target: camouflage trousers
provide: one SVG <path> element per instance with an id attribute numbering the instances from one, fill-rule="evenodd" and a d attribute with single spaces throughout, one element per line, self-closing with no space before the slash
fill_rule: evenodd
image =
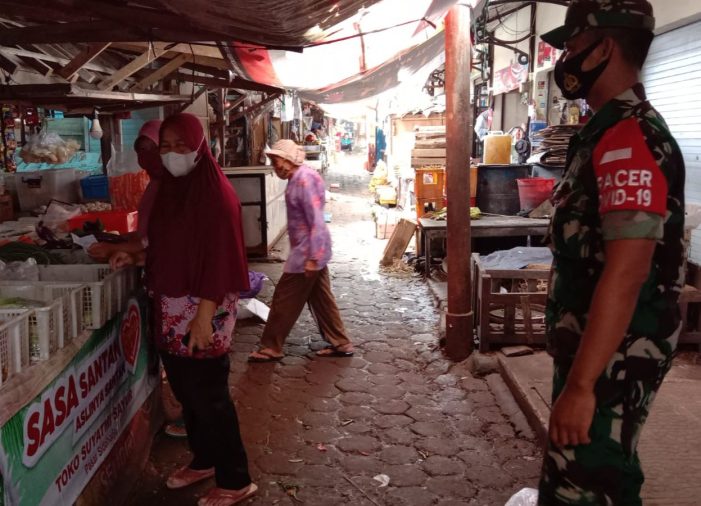
<path id="1" fill-rule="evenodd" d="M 672 336 L 665 340 L 653 340 L 643 337 L 627 336 L 622 345 L 613 357 L 595 387 L 597 405 L 590 431 L 591 444 L 573 447 L 557 448 L 550 443 L 545 455 L 539 490 L 539 506 L 568 505 L 593 506 L 642 506 L 640 493 L 644 478 L 637 452 L 637 446 L 642 429 L 650 410 L 654 397 L 670 367 L 676 348 L 679 332 Z M 555 360 L 553 387 L 553 402 L 557 399 L 565 384 L 571 365 L 571 361 Z"/>

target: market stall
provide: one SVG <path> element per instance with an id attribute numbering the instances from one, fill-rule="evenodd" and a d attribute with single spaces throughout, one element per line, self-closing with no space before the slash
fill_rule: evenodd
<path id="1" fill-rule="evenodd" d="M 191 100 L 191 96 L 97 90 L 79 83 L 0 85 L 0 108 L 2 112 L 0 202 L 4 202 L 0 225 L 0 436 L 0 505 L 122 503 L 146 463 L 153 437 L 162 424 L 158 374 L 148 349 L 149 305 L 135 269 L 116 271 L 91 259 L 84 250 L 95 242 L 123 242 L 136 230 L 139 214 L 135 211 L 148 179 L 129 152 L 134 139 L 128 137 L 132 127 L 138 130 L 143 120 L 132 125 L 131 114 L 124 111 L 149 108 L 159 116 L 163 107 L 176 107 Z M 14 74 L 21 81 L 22 70 Z M 123 139 L 130 149 L 122 149 Z"/>
<path id="2" fill-rule="evenodd" d="M 121 242 L 135 231 L 139 214 L 132 209 L 113 209 L 113 204 L 126 196 L 110 194 L 98 155 L 98 164 L 92 163 L 87 149 L 88 130 L 75 136 L 68 135 L 70 120 L 63 126 L 62 136 L 46 127 L 51 119 L 43 116 L 36 130 L 13 119 L 14 106 L 3 107 L 11 121 L 5 125 L 5 139 L 10 131 L 26 141 L 13 158 L 15 173 L 4 173 L 2 190 L 18 203 L 11 216 L 0 224 L 0 423 L 0 496 L 2 504 L 72 504 L 81 496 L 98 505 L 120 497 L 138 475 L 148 455 L 153 436 L 161 424 L 157 371 L 152 370 L 153 357 L 148 354 L 149 305 L 135 269 L 113 272 L 109 266 L 93 262 L 83 249 L 96 241 Z M 41 117 L 48 113 L 40 108 L 35 112 Z M 138 202 L 139 192 L 130 195 Z"/>

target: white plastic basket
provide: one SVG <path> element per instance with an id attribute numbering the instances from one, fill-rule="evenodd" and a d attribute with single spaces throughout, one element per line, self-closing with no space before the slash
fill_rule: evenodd
<path id="1" fill-rule="evenodd" d="M 12 375 L 17 373 L 30 365 L 29 314 L 25 314 L 18 317 L 12 317 L 0 314 L 0 346 L 0 386 L 8 380 Z"/>
<path id="2" fill-rule="evenodd" d="M 85 285 L 84 291 L 82 316 L 88 329 L 99 329 L 123 309 L 130 295 L 137 285 L 136 268 L 129 268 L 113 272 L 109 265 L 61 265 L 39 266 L 40 282 L 54 283 L 58 282 L 67 283 L 80 283 Z"/>
<path id="3" fill-rule="evenodd" d="M 16 297 L 44 302 L 45 306 L 29 309 L 1 309 L 0 314 L 9 317 L 22 317 L 28 319 L 31 360 L 47 360 L 52 353 L 61 348 L 81 333 L 84 329 L 81 311 L 83 304 L 83 286 L 76 284 L 9 282 L 2 282 L 0 286 L 0 298 L 12 298 Z"/>

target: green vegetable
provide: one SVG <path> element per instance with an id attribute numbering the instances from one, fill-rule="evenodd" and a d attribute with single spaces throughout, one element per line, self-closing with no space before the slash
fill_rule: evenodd
<path id="1" fill-rule="evenodd" d="M 33 300 L 26 299 L 18 297 L 0 298 L 0 309 L 27 309 L 34 308 L 43 307 L 47 305 L 45 302 Z"/>

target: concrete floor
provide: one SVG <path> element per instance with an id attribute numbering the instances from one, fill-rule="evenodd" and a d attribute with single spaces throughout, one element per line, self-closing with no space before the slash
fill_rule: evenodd
<path id="1" fill-rule="evenodd" d="M 697 352 L 683 352 L 679 356 L 663 384 L 655 400 L 648 420 L 644 428 L 639 445 L 639 453 L 646 479 L 642 494 L 645 506 L 689 506 L 701 504 L 701 485 L 697 478 L 701 472 L 701 440 L 698 435 L 701 424 L 701 363 Z M 502 354 L 499 358 L 503 373 L 514 394 L 541 437 L 547 434 L 547 424 L 550 413 L 552 360 L 545 353 L 541 352 L 530 356 L 506 358 Z"/>

